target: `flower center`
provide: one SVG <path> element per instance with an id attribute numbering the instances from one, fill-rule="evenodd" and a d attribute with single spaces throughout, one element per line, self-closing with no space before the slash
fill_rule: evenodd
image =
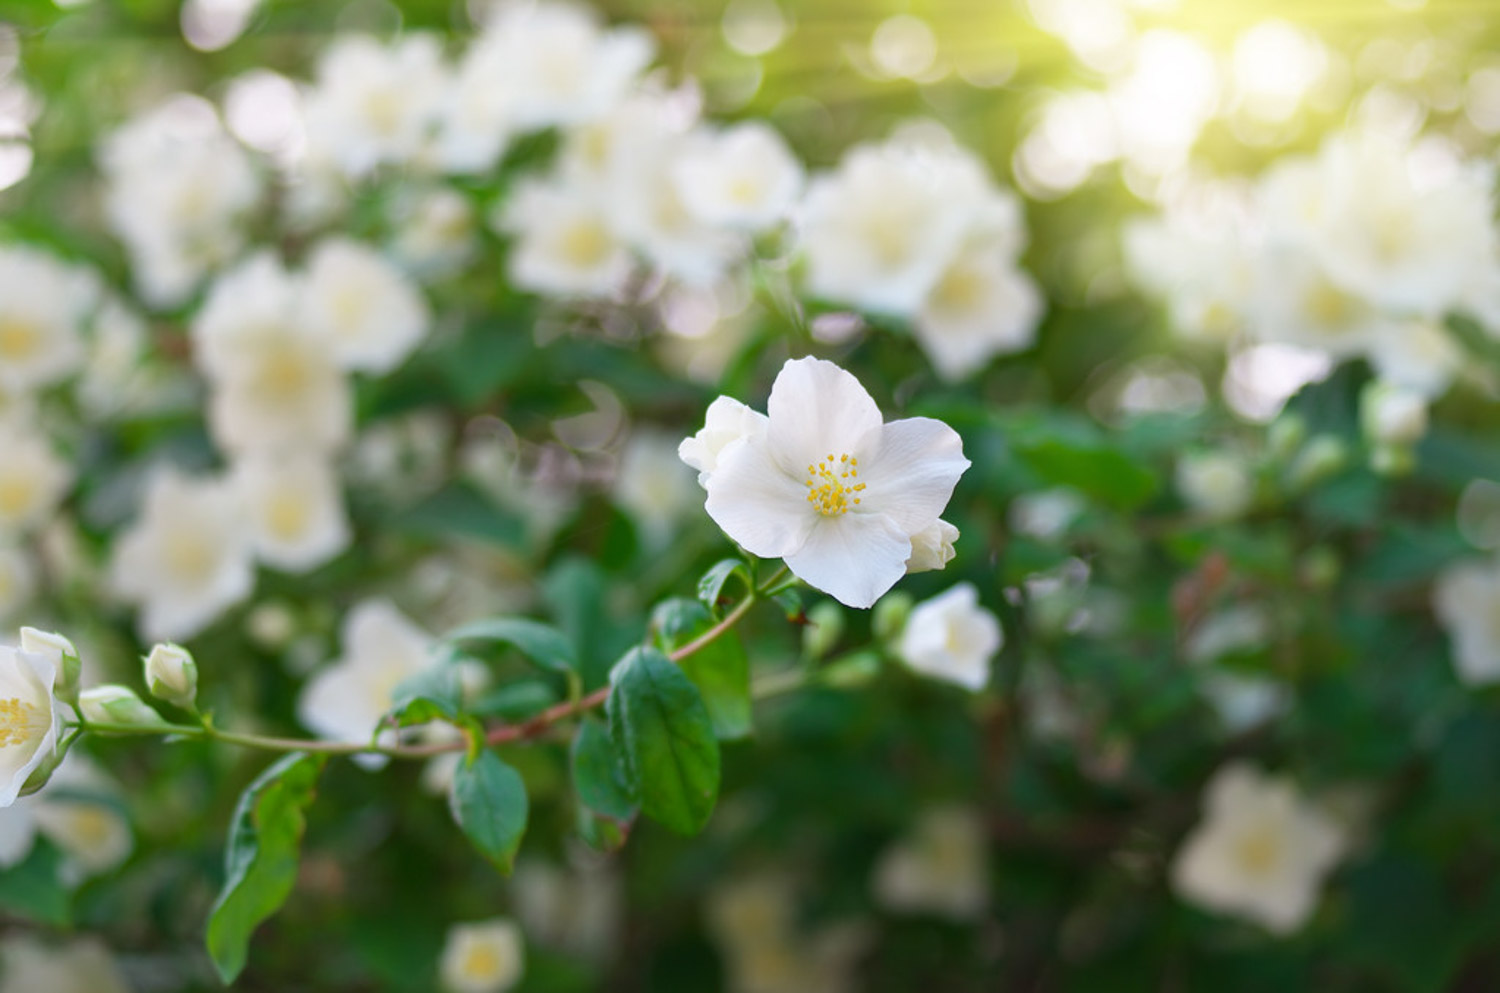
<path id="1" fill-rule="evenodd" d="M 840 516 L 846 513 L 852 504 L 858 505 L 861 501 L 857 493 L 865 489 L 865 484 L 857 482 L 857 460 L 846 453 L 836 457 L 831 453 L 822 461 L 808 466 L 808 500 L 821 515 L 828 516 Z"/>
<path id="2" fill-rule="evenodd" d="M 499 956 L 494 949 L 486 945 L 476 944 L 469 948 L 464 957 L 462 971 L 465 976 L 472 979 L 489 979 L 500 973 L 502 964 Z"/>
<path id="3" fill-rule="evenodd" d="M 46 719 L 37 706 L 14 697 L 0 701 L 0 748 L 23 744 L 39 736 L 46 728 Z"/>
<path id="4" fill-rule="evenodd" d="M 33 357 L 40 349 L 42 336 L 40 330 L 34 325 L 22 319 L 8 317 L 0 320 L 0 358 L 16 361 L 23 361 Z"/>
<path id="5" fill-rule="evenodd" d="M 1274 869 L 1281 859 L 1281 846 L 1275 833 L 1268 828 L 1263 827 L 1254 830 L 1241 838 L 1235 849 L 1235 853 L 1240 866 L 1247 873 L 1253 876 L 1264 876 Z"/>

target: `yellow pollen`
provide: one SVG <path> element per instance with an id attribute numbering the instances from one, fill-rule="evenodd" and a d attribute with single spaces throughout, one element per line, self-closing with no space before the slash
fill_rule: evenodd
<path id="1" fill-rule="evenodd" d="M 501 959 L 494 949 L 487 945 L 475 944 L 468 949 L 463 959 L 462 972 L 466 977 L 473 979 L 489 979 L 501 971 Z"/>
<path id="2" fill-rule="evenodd" d="M 42 342 L 42 331 L 30 322 L 13 317 L 0 318 L 0 359 L 15 361 L 22 361 L 33 357 L 40 349 Z"/>
<path id="3" fill-rule="evenodd" d="M 866 484 L 851 481 L 858 476 L 857 460 L 846 454 L 836 458 L 832 453 L 820 462 L 808 466 L 808 500 L 821 515 L 828 516 L 839 516 L 845 514 L 852 505 L 860 504 L 861 498 L 857 494 L 866 488 Z"/>
<path id="4" fill-rule="evenodd" d="M 1241 838 L 1235 847 L 1235 853 L 1241 867 L 1248 873 L 1255 876 L 1262 876 L 1271 871 L 1280 861 L 1281 849 L 1278 839 L 1270 829 L 1262 827 L 1253 831 Z"/>
<path id="5" fill-rule="evenodd" d="M 23 744 L 30 740 L 39 737 L 46 727 L 45 717 L 34 704 L 13 697 L 0 701 L 0 748 Z"/>

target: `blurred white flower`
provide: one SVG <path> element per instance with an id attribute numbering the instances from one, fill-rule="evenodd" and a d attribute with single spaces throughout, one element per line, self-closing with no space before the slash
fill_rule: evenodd
<path id="1" fill-rule="evenodd" d="M 1178 492 L 1191 509 L 1207 517 L 1222 520 L 1238 517 L 1250 507 L 1254 498 L 1254 480 L 1249 467 L 1241 456 L 1227 451 L 1211 451 L 1184 455 L 1178 459 L 1175 477 Z"/>
<path id="2" fill-rule="evenodd" d="M 914 323 L 915 337 L 939 374 L 947 380 L 960 380 L 981 370 L 996 355 L 1017 352 L 1032 346 L 1044 303 L 1035 283 L 1017 268 L 1012 258 L 999 246 L 988 246 L 975 250 L 962 250 L 942 273 L 924 301 Z"/>
<path id="3" fill-rule="evenodd" d="M 393 704 L 393 693 L 401 682 L 431 666 L 433 639 L 385 599 L 371 599 L 357 604 L 344 618 L 341 635 L 343 653 L 339 658 L 316 673 L 303 689 L 296 704 L 299 721 L 325 739 L 362 744 L 371 742 L 379 723 Z M 354 759 L 367 768 L 378 768 L 386 764 L 386 756 L 362 754 Z M 382 732 L 380 741 L 394 741 L 392 732 Z"/>
<path id="4" fill-rule="evenodd" d="M 306 453 L 274 457 L 249 457 L 236 462 L 232 477 L 243 504 L 258 558 L 275 568 L 290 572 L 307 572 L 325 563 L 347 547 L 351 535 L 337 473 L 332 465 L 318 455 Z"/>
<path id="5" fill-rule="evenodd" d="M 320 56 L 314 87 L 306 95 L 304 107 L 311 157 L 333 162 L 346 176 L 362 177 L 381 164 L 409 164 L 427 148 L 448 90 L 448 78 L 438 40 L 428 35 L 408 34 L 386 45 L 368 36 L 337 37 Z"/>
<path id="6" fill-rule="evenodd" d="M 0 940 L 0 993 L 34 993 L 43 989 L 49 993 L 130 993 L 131 987 L 103 943 L 93 937 L 74 938 L 60 944 L 50 944 L 34 933 L 16 932 Z"/>
<path id="7" fill-rule="evenodd" d="M 792 154 L 783 138 L 768 125 L 750 120 L 717 133 L 698 135 L 679 155 L 673 167 L 675 183 L 683 205 L 701 221 L 714 225 L 760 232 L 785 220 L 801 190 L 804 176 L 802 166 Z"/>
<path id="8" fill-rule="evenodd" d="M 678 448 L 678 457 L 685 463 L 698 471 L 698 483 L 706 488 L 708 480 L 717 466 L 720 454 L 732 443 L 754 434 L 763 434 L 768 423 L 767 416 L 728 396 L 718 396 L 707 408 L 704 427 L 692 436 L 682 441 Z"/>
<path id="9" fill-rule="evenodd" d="M 520 289 L 562 296 L 607 297 L 619 291 L 634 268 L 633 257 L 623 240 L 614 232 L 601 192 L 579 181 L 555 178 L 526 180 L 519 182 L 497 220 L 498 226 L 516 237 L 507 262 L 510 279 Z"/>
<path id="10" fill-rule="evenodd" d="M 1388 325 L 1369 343 L 1368 356 L 1379 378 L 1394 386 L 1409 390 L 1429 399 L 1435 399 L 1445 392 L 1464 367 L 1467 359 L 1464 351 L 1440 322 L 1429 320 L 1396 321 Z"/>
<path id="11" fill-rule="evenodd" d="M 643 431 L 632 435 L 621 454 L 613 486 L 614 499 L 636 522 L 647 545 L 653 548 L 662 547 L 672 536 L 678 524 L 687 517 L 696 502 L 698 491 L 691 480 L 682 470 L 676 447 L 669 437 L 659 432 Z"/>
<path id="12" fill-rule="evenodd" d="M 118 596 L 142 609 L 136 625 L 143 641 L 184 640 L 204 629 L 228 607 L 248 597 L 254 583 L 251 538 L 242 500 L 229 481 L 210 477 L 187 478 L 172 468 L 158 467 L 148 479 L 140 516 L 116 538 L 110 565 L 110 583 Z"/>
<path id="13" fill-rule="evenodd" d="M 1250 309 L 1250 330 L 1258 339 L 1316 349 L 1340 358 L 1363 353 L 1377 338 L 1391 333 L 1390 318 L 1360 295 L 1339 284 L 1312 253 L 1305 248 L 1284 246 L 1265 249 L 1257 259 L 1256 290 Z"/>
<path id="14" fill-rule="evenodd" d="M 955 554 L 955 544 L 960 535 L 958 528 L 940 518 L 927 528 L 911 536 L 912 553 L 906 564 L 907 574 L 943 569 Z"/>
<path id="15" fill-rule="evenodd" d="M 450 87 L 440 107 L 441 120 L 433 152 L 438 164 L 447 171 L 462 174 L 481 174 L 494 168 L 500 160 L 516 126 L 514 105 L 525 95 L 511 84 L 515 68 L 510 62 L 503 37 L 489 30 L 470 43 L 452 76 Z"/>
<path id="16" fill-rule="evenodd" d="M 31 773 L 53 757 L 61 728 L 63 715 L 53 694 L 56 667 L 48 656 L 9 646 L 0 646 L 0 808 L 9 807 L 16 799 Z"/>
<path id="17" fill-rule="evenodd" d="M 210 425 L 218 443 L 233 452 L 327 451 L 343 443 L 351 432 L 352 400 L 348 383 L 338 366 L 334 341 L 298 320 L 301 284 L 264 252 L 223 273 L 215 282 L 192 327 L 195 360 L 214 386 L 209 408 Z"/>
<path id="18" fill-rule="evenodd" d="M 624 882 L 616 865 L 581 856 L 570 865 L 558 866 L 533 858 L 518 859 L 513 879 L 514 896 L 518 915 L 530 940 L 551 949 L 598 962 L 609 961 L 618 944 L 624 919 Z"/>
<path id="19" fill-rule="evenodd" d="M 72 472 L 35 427 L 21 424 L 16 418 L 0 420 L 0 485 L 0 532 L 14 532 L 32 529 L 46 522 L 71 485 Z"/>
<path id="20" fill-rule="evenodd" d="M 35 587 L 35 573 L 29 557 L 17 548 L 0 546 L 0 623 L 9 619 L 30 600 Z"/>
<path id="21" fill-rule="evenodd" d="M 474 210 L 466 197 L 452 189 L 436 188 L 397 201 L 392 213 L 392 223 L 396 230 L 389 247 L 393 256 L 408 269 L 424 277 L 444 276 L 457 271 L 470 259 L 478 247 Z"/>
<path id="22" fill-rule="evenodd" d="M 841 993 L 852 988 L 851 964 L 864 944 L 865 934 L 857 924 L 845 923 L 810 929 L 798 918 L 795 886 L 785 873 L 765 872 L 721 883 L 708 895 L 707 922 L 727 961 L 728 989 L 733 993 L 803 993 L 812 989 L 824 993 Z"/>
<path id="23" fill-rule="evenodd" d="M 126 860 L 133 849 L 133 837 L 118 785 L 101 769 L 82 755 L 70 754 L 49 780 L 47 789 L 25 800 L 39 832 L 59 847 L 65 859 L 61 871 L 65 881 L 72 883 L 113 870 Z"/>
<path id="24" fill-rule="evenodd" d="M 873 879 L 874 898 L 887 909 L 898 912 L 933 913 L 961 921 L 973 920 L 983 915 L 989 900 L 989 862 L 984 826 L 976 811 L 959 807 L 941 807 L 921 812 L 911 834 L 886 848 L 876 863 Z"/>
<path id="25" fill-rule="evenodd" d="M 440 976 L 444 988 L 452 993 L 500 993 L 513 987 L 520 979 L 524 971 L 524 942 L 519 928 L 509 918 L 498 918 L 486 921 L 450 926 L 439 966 Z"/>
<path id="26" fill-rule="evenodd" d="M 311 252 L 300 294 L 299 324 L 311 333 L 329 341 L 335 359 L 342 368 L 379 374 L 389 372 L 403 361 L 427 333 L 430 320 L 427 304 L 416 284 L 375 250 L 349 239 L 334 236 L 319 243 Z"/>
<path id="27" fill-rule="evenodd" d="M 1087 509 L 1087 500 L 1077 491 L 1065 486 L 1018 495 L 1012 502 L 1008 514 L 1008 523 L 1014 532 L 1043 541 L 1055 541 L 1065 536 L 1069 528 Z"/>
<path id="28" fill-rule="evenodd" d="M 994 614 L 979 605 L 977 589 L 969 582 L 961 582 L 939 595 L 916 605 L 912 610 L 901 635 L 898 652 L 904 662 L 913 670 L 926 676 L 956 684 L 972 691 L 982 690 L 989 680 L 991 663 L 1003 644 L 1003 632 Z"/>
<path id="29" fill-rule="evenodd" d="M 734 441 L 722 450 L 706 483 L 706 510 L 727 535 L 761 558 L 784 558 L 789 569 L 805 582 L 850 606 L 868 608 L 905 574 L 913 538 L 937 522 L 969 460 L 963 457 L 961 439 L 951 427 L 930 418 L 911 418 L 885 423 L 873 400 L 854 376 L 830 362 L 807 358 L 786 361 L 771 390 L 765 431 Z"/>
<path id="30" fill-rule="evenodd" d="M 27 391 L 51 385 L 79 370 L 85 354 L 80 329 L 83 320 L 95 304 L 98 294 L 97 281 L 91 272 L 60 261 L 43 252 L 21 246 L 0 246 L 0 389 L 7 391 Z"/>
<path id="31" fill-rule="evenodd" d="M 1205 816 L 1184 841 L 1173 862 L 1171 876 L 1174 887 L 1183 898 L 1215 911 L 1243 916 L 1281 935 L 1300 928 L 1314 909 L 1323 878 L 1344 853 L 1348 844 L 1342 826 L 1305 799 L 1289 779 L 1265 775 L 1242 762 L 1222 766 L 1205 788 Z"/>
<path id="32" fill-rule="evenodd" d="M 601 29 L 591 9 L 567 3 L 545 2 L 508 5 L 500 10 L 477 43 L 488 68 L 484 76 L 497 93 L 508 95 L 508 116 L 517 129 L 530 130 L 583 123 L 605 114 L 624 97 L 654 55 L 654 42 L 644 30 L 632 27 Z"/>
<path id="33" fill-rule="evenodd" d="M 171 307 L 184 301 L 205 273 L 232 257 L 244 242 L 238 223 L 260 197 L 262 183 L 246 151 L 225 132 L 213 107 L 201 98 L 180 93 L 124 125 L 105 140 L 98 155 L 104 178 L 104 208 L 108 221 L 129 252 L 134 280 L 143 300 L 154 307 Z"/>
<path id="34" fill-rule="evenodd" d="M 1449 635 L 1454 666 L 1461 680 L 1470 685 L 1482 685 L 1500 680 L 1500 562 L 1466 561 L 1450 567 L 1438 576 L 1433 592 L 1433 605 L 1436 616 Z"/>
<path id="35" fill-rule="evenodd" d="M 147 361 L 146 353 L 150 343 L 145 322 L 131 306 L 118 297 L 109 297 L 101 305 L 94 318 L 86 363 L 76 387 L 76 395 L 86 414 L 94 420 L 105 421 L 122 413 L 150 409 L 171 401 L 172 393 L 164 382 L 165 372 Z"/>

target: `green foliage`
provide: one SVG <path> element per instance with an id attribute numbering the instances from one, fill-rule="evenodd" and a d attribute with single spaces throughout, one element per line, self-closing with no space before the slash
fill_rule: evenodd
<path id="1" fill-rule="evenodd" d="M 481 749 L 477 754 L 467 757 L 455 774 L 449 797 L 449 806 L 454 819 L 481 854 L 505 874 L 510 874 L 527 825 L 529 806 L 525 784 L 517 771 L 505 763 L 493 750 Z"/>
<path id="2" fill-rule="evenodd" d="M 748 657 L 737 631 L 716 638 L 681 660 L 678 665 L 697 688 L 708 711 L 716 736 L 722 740 L 741 738 L 751 734 L 752 719 Z M 708 632 L 716 622 L 711 612 L 700 602 L 683 598 L 672 598 L 657 605 L 652 616 L 652 627 L 656 634 L 657 645 L 665 654 L 681 648 Z"/>
<path id="3" fill-rule="evenodd" d="M 629 821 L 634 817 L 638 808 L 625 774 L 619 751 L 605 723 L 591 719 L 584 719 L 575 733 L 570 753 L 573 782 L 579 799 L 586 808 L 600 815 L 619 821 Z"/>

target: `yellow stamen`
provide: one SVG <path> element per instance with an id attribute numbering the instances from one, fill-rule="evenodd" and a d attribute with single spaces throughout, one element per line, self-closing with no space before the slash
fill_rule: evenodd
<path id="1" fill-rule="evenodd" d="M 830 453 L 822 462 L 808 466 L 808 500 L 823 516 L 839 516 L 847 512 L 851 504 L 858 504 L 862 501 L 855 494 L 864 490 L 867 484 L 843 482 L 859 475 L 856 467 L 857 461 L 845 453 L 837 459 Z"/>
<path id="2" fill-rule="evenodd" d="M 14 697 L 0 701 L 0 748 L 23 744 L 40 737 L 46 728 L 46 717 L 36 705 Z"/>

